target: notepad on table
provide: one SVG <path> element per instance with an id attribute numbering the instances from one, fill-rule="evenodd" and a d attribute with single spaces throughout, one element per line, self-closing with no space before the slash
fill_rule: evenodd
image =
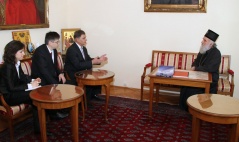
<path id="1" fill-rule="evenodd" d="M 25 89 L 25 91 L 29 91 L 34 90 L 41 87 L 41 85 L 39 85 L 39 86 L 28 89 Z"/>
<path id="2" fill-rule="evenodd" d="M 181 77 L 188 78 L 189 74 L 189 72 L 185 71 L 183 71 L 175 70 L 173 76 L 174 77 Z"/>

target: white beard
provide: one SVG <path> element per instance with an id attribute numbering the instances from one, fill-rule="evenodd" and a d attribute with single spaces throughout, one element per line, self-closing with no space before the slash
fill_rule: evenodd
<path id="1" fill-rule="evenodd" d="M 210 45 L 203 45 L 205 46 L 201 45 L 199 53 L 200 51 L 201 54 L 205 54 L 207 50 L 208 51 L 210 49 Z"/>

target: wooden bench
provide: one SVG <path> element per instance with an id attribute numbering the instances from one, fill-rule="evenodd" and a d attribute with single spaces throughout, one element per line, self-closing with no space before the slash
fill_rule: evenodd
<path id="1" fill-rule="evenodd" d="M 175 66 L 175 69 L 179 69 L 188 70 L 190 69 L 193 62 L 196 58 L 197 57 L 197 53 L 182 52 L 166 51 L 153 50 L 152 52 L 152 56 L 151 63 L 146 64 L 144 68 L 143 73 L 141 77 L 141 100 L 143 100 L 143 94 L 144 88 L 145 86 L 149 86 L 149 79 L 148 74 L 161 65 L 168 66 Z M 217 93 L 220 94 L 233 96 L 234 86 L 234 73 L 230 68 L 230 55 L 222 55 L 221 58 L 221 63 L 219 69 L 219 74 L 218 89 Z M 164 90 L 180 92 L 180 88 L 178 85 L 177 87 L 173 86 L 166 86 L 160 85 L 160 89 Z"/>

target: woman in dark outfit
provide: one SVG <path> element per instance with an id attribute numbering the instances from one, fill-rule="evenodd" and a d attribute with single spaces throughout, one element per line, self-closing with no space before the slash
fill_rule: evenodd
<path id="1" fill-rule="evenodd" d="M 30 89 L 39 86 L 39 82 L 41 82 L 41 79 L 39 78 L 32 80 L 30 76 L 24 74 L 21 67 L 20 62 L 25 54 L 24 51 L 24 44 L 19 41 L 14 40 L 10 42 L 5 46 L 3 57 L 4 62 L 0 70 L 0 90 L 3 95 L 5 100 L 10 106 L 17 105 L 24 103 L 25 104 L 31 104 L 33 108 L 34 128 L 35 132 L 40 132 L 37 111 L 36 107 L 32 105 L 32 102 L 29 95 L 30 91 L 25 91 L 25 89 Z"/>

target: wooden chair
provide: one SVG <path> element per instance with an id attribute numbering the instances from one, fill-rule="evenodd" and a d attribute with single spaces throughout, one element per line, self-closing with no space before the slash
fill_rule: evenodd
<path id="1" fill-rule="evenodd" d="M 19 122 L 23 121 L 32 116 L 32 114 L 31 110 L 32 110 L 30 105 L 25 104 L 21 104 L 16 106 L 9 106 L 4 99 L 4 98 L 1 92 L 0 95 L 0 115 L 1 119 L 5 122 L 7 122 L 10 133 L 10 140 L 13 141 L 14 141 L 14 124 L 18 123 Z"/>

